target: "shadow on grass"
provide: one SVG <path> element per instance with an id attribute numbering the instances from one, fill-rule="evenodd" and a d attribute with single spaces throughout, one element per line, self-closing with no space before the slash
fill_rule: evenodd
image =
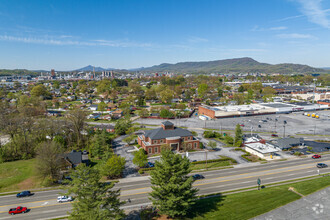
<path id="1" fill-rule="evenodd" d="M 221 195 L 221 194 L 213 197 L 201 199 L 199 199 L 191 209 L 191 210 L 186 217 L 189 219 L 191 219 L 198 216 L 203 217 L 205 213 L 212 212 L 218 210 L 221 205 L 222 207 L 222 202 L 225 198 L 225 196 Z"/>

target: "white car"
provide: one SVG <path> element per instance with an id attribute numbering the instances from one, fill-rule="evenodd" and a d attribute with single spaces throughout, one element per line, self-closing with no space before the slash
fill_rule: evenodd
<path id="1" fill-rule="evenodd" d="M 61 203 L 64 202 L 69 202 L 73 201 L 72 197 L 70 196 L 60 196 L 57 198 L 57 202 Z"/>

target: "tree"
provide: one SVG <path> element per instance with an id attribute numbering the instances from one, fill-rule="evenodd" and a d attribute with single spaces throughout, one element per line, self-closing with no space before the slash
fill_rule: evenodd
<path id="1" fill-rule="evenodd" d="M 61 155 L 63 152 L 62 146 L 58 143 L 53 141 L 49 142 L 42 142 L 39 146 L 37 152 L 37 163 L 36 167 L 39 175 L 40 174 L 43 178 L 49 177 L 53 180 L 57 180 L 59 177 L 60 168 L 64 165 L 62 160 Z"/>
<path id="2" fill-rule="evenodd" d="M 160 97 L 162 102 L 165 103 L 171 103 L 172 100 L 174 96 L 174 92 L 173 91 L 169 89 L 166 89 L 161 92 L 160 93 Z"/>
<path id="3" fill-rule="evenodd" d="M 163 108 L 160 112 L 160 117 L 165 118 L 173 118 L 174 117 L 174 113 L 170 111 L 167 109 Z"/>
<path id="4" fill-rule="evenodd" d="M 209 144 L 207 145 L 213 149 L 215 149 L 217 145 L 218 144 L 214 141 L 210 141 L 207 143 Z"/>
<path id="5" fill-rule="evenodd" d="M 104 130 L 103 129 L 101 133 L 96 133 L 93 137 L 90 142 L 91 143 L 90 146 L 91 155 L 96 158 L 101 159 L 105 157 L 106 155 L 106 153 L 111 152 L 112 154 L 111 148 L 110 150 L 111 144 L 111 138 L 110 138 L 108 133 Z"/>
<path id="6" fill-rule="evenodd" d="M 76 143 L 77 147 L 81 148 L 83 146 L 82 133 L 83 129 L 84 131 L 85 126 L 86 112 L 83 112 L 85 111 L 78 109 L 76 109 L 69 112 L 68 111 L 67 118 L 69 122 L 70 122 L 73 129 L 74 136 L 76 137 Z"/>
<path id="7" fill-rule="evenodd" d="M 140 167 L 144 167 L 147 164 L 148 160 L 148 156 L 143 148 L 140 148 L 138 151 L 134 152 L 134 156 L 133 161 L 134 164 Z"/>
<path id="8" fill-rule="evenodd" d="M 150 114 L 148 109 L 144 108 L 142 108 L 142 109 L 138 111 L 138 115 L 141 117 L 148 117 Z"/>
<path id="9" fill-rule="evenodd" d="M 49 95 L 49 93 L 44 85 L 40 84 L 41 85 L 34 86 L 31 91 L 31 95 L 36 97 L 40 97 L 40 96 L 44 97 Z"/>
<path id="10" fill-rule="evenodd" d="M 125 142 L 129 145 L 135 138 L 137 136 L 131 135 L 128 136 L 122 140 Z"/>
<path id="11" fill-rule="evenodd" d="M 209 87 L 208 84 L 204 83 L 200 83 L 202 84 L 199 84 L 198 89 L 198 94 L 200 98 L 204 98 L 204 97 L 208 91 Z"/>
<path id="12" fill-rule="evenodd" d="M 103 102 L 100 102 L 98 105 L 98 111 L 105 111 L 107 108 L 107 104 Z"/>
<path id="13" fill-rule="evenodd" d="M 237 123 L 235 130 L 235 138 L 234 143 L 236 147 L 240 147 L 242 143 L 242 137 L 243 139 L 242 134 L 242 130 L 240 125 L 238 124 Z"/>
<path id="14" fill-rule="evenodd" d="M 109 179 L 113 178 L 120 177 L 125 167 L 126 162 L 124 157 L 121 157 L 115 154 L 113 154 L 108 160 L 104 166 L 103 169 L 103 174 L 109 178 Z"/>
<path id="15" fill-rule="evenodd" d="M 150 194 L 151 198 L 150 198 L 154 206 L 159 209 L 160 214 L 165 214 L 171 217 L 184 216 L 186 215 L 191 207 L 195 203 L 196 197 L 197 189 L 194 189 L 192 185 L 194 181 L 192 177 L 187 177 L 191 170 L 189 158 L 185 157 L 180 156 L 182 155 L 175 154 L 171 151 L 163 148 L 161 152 L 161 157 L 160 161 L 156 161 L 155 165 L 155 169 L 151 173 L 151 187 L 153 191 Z"/>
<path id="16" fill-rule="evenodd" d="M 112 190 L 114 183 L 110 182 L 109 184 L 102 182 L 100 182 L 101 176 L 98 170 L 87 166 L 84 164 L 80 164 L 71 174 L 72 181 L 69 182 L 68 195 L 74 194 L 76 199 L 72 204 L 73 208 L 68 219 L 79 220 L 102 219 L 122 219 L 124 216 L 124 212 L 119 207 L 125 203 L 119 201 L 120 190 Z"/>
<path id="17" fill-rule="evenodd" d="M 131 120 L 127 118 L 125 118 L 117 120 L 116 124 L 115 125 L 115 133 L 119 135 L 123 135 L 126 134 L 127 130 L 132 126 Z"/>

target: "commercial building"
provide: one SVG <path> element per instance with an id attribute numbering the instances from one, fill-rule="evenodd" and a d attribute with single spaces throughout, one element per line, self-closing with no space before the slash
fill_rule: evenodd
<path id="1" fill-rule="evenodd" d="M 200 115 L 204 115 L 213 118 L 239 117 L 246 116 L 261 115 L 272 114 L 289 113 L 299 111 L 309 111 L 324 110 L 329 108 L 329 105 L 319 104 L 311 104 L 306 102 L 292 103 L 275 102 L 271 103 L 264 103 L 244 105 L 239 105 L 217 106 L 211 106 L 203 105 L 199 107 L 198 112 Z"/>
<path id="2" fill-rule="evenodd" d="M 186 149 L 199 149 L 199 140 L 195 138 L 191 132 L 185 129 L 173 126 L 175 125 L 169 121 L 164 121 L 166 122 L 162 122 L 161 127 L 156 129 L 143 131 L 145 132 L 138 136 L 138 144 L 149 154 L 156 154 L 161 152 L 161 146 L 165 144 L 169 145 L 173 151 L 178 151 Z"/>

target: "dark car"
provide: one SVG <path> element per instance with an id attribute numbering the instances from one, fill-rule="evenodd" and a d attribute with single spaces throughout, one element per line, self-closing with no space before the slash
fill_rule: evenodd
<path id="1" fill-rule="evenodd" d="M 192 176 L 194 180 L 202 179 L 206 178 L 202 175 L 200 174 L 196 174 Z"/>
<path id="2" fill-rule="evenodd" d="M 261 128 L 261 125 L 258 125 L 259 128 Z"/>
<path id="3" fill-rule="evenodd" d="M 314 159 L 321 158 L 321 155 L 318 155 L 316 154 L 311 157 Z"/>
<path id="4" fill-rule="evenodd" d="M 293 150 L 289 152 L 291 155 L 292 155 L 296 152 Z"/>
<path id="5" fill-rule="evenodd" d="M 154 163 L 150 162 L 148 162 L 147 165 L 147 167 L 151 168 L 155 166 Z"/>
<path id="6" fill-rule="evenodd" d="M 328 165 L 323 163 L 318 163 L 317 166 L 317 168 L 324 168 L 328 167 Z"/>
<path id="7" fill-rule="evenodd" d="M 27 208 L 28 207 L 23 207 L 19 206 L 16 208 L 11 208 L 8 213 L 12 215 L 23 213 L 26 213 L 28 211 Z"/>
<path id="8" fill-rule="evenodd" d="M 17 194 L 16 196 L 17 198 L 29 196 L 35 195 L 29 191 L 24 191 L 22 192 Z"/>
<path id="9" fill-rule="evenodd" d="M 330 150 L 330 146 L 328 146 L 324 148 L 327 150 Z"/>
<path id="10" fill-rule="evenodd" d="M 270 136 L 274 137 L 278 137 L 278 135 L 277 134 L 273 134 Z"/>

